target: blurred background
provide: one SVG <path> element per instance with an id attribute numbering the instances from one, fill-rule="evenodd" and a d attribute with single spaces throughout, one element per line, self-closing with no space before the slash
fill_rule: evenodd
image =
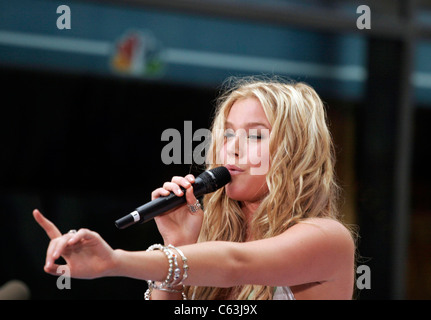
<path id="1" fill-rule="evenodd" d="M 380 0 L 372 1 L 330 0 L 183 0 L 171 1 L 123 0 L 101 1 L 0 0 L 0 146 L 1 154 L 0 177 L 0 287 L 17 278 L 29 288 L 31 299 L 142 299 L 147 284 L 143 281 L 121 278 L 98 279 L 89 281 L 72 279 L 70 289 L 57 289 L 57 278 L 43 273 L 47 237 L 32 218 L 32 209 L 38 208 L 63 231 L 85 227 L 98 231 L 114 249 L 141 250 L 161 240 L 153 221 L 123 230 L 116 229 L 114 221 L 150 199 L 151 191 L 173 176 L 200 172 L 202 168 L 187 161 L 189 155 L 184 155 L 180 163 L 164 164 L 160 152 L 168 142 L 161 139 L 163 130 L 174 128 L 180 132 L 184 143 L 194 148 L 199 142 L 184 134 L 184 121 L 192 121 L 193 131 L 209 127 L 216 98 L 225 79 L 231 76 L 276 75 L 312 84 L 325 102 L 337 150 L 337 173 L 344 193 L 341 208 L 344 222 L 358 226 L 360 263 L 370 267 L 371 287 L 358 290 L 357 299 L 431 299 L 431 176 L 428 166 L 431 112 L 431 0 Z"/>

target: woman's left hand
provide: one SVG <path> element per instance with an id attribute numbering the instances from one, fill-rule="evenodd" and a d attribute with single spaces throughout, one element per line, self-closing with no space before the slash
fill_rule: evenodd
<path id="1" fill-rule="evenodd" d="M 87 229 L 81 229 L 78 231 L 72 231 L 62 235 L 56 226 L 42 215 L 39 210 L 34 210 L 33 213 L 34 218 L 45 231 L 51 240 L 47 250 L 46 261 L 44 268 L 45 272 L 55 275 L 59 275 L 58 271 L 59 265 L 54 262 L 62 256 L 66 262 L 66 266 L 70 269 L 70 275 L 75 278 L 90 279 L 110 275 L 114 267 L 114 251 L 102 238 L 99 234 Z"/>
<path id="2" fill-rule="evenodd" d="M 196 212 L 191 212 L 190 208 L 185 204 L 156 217 L 155 220 L 159 231 L 163 238 L 165 245 L 170 244 L 178 246 L 196 243 L 201 229 L 203 218 L 203 210 L 199 207 Z M 187 204 L 196 204 L 197 200 L 193 192 L 193 184 L 195 180 L 194 176 L 190 174 L 185 177 L 176 176 L 169 182 L 165 182 L 162 188 L 158 188 L 152 192 L 152 200 L 153 200 L 161 196 L 168 196 L 172 192 L 178 196 L 184 196 L 184 192 L 180 188 L 180 187 L 184 188 Z"/>

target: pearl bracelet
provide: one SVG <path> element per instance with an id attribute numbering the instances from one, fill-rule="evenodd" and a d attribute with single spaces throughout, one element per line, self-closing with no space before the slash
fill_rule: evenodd
<path id="1" fill-rule="evenodd" d="M 163 251 L 167 257 L 169 266 L 168 269 L 168 274 L 164 282 L 162 282 L 160 286 L 157 286 L 154 281 L 151 280 L 147 281 L 150 288 L 151 287 L 155 288 L 164 287 L 172 287 L 173 277 L 173 256 L 171 250 L 167 249 L 166 247 L 159 244 L 154 244 L 147 249 L 147 251 L 152 251 L 156 249 Z"/>
<path id="2" fill-rule="evenodd" d="M 183 271 L 183 276 L 181 280 L 178 284 L 181 284 L 187 279 L 188 275 L 188 270 L 189 268 L 187 263 L 187 259 L 184 254 L 179 248 L 175 247 L 171 244 L 170 245 L 169 243 L 168 248 L 171 248 L 175 250 L 179 253 L 181 257 L 183 262 L 183 267 L 182 265 Z"/>
<path id="3" fill-rule="evenodd" d="M 188 277 L 188 268 L 187 259 L 181 250 L 177 248 L 172 245 L 164 246 L 160 244 L 155 244 L 148 247 L 147 251 L 159 250 L 163 251 L 166 256 L 168 260 L 168 274 L 165 280 L 159 284 L 152 280 L 147 280 L 148 288 L 144 295 L 145 300 L 150 300 L 150 297 L 153 290 L 161 290 L 166 292 L 175 293 L 181 293 L 184 300 L 188 300 L 184 292 L 184 284 L 181 290 L 174 289 L 175 286 L 182 285 L 183 281 Z M 181 257 L 183 264 L 182 266 L 183 270 L 183 275 L 181 278 L 181 270 L 178 264 L 177 255 L 171 249 L 176 250 Z"/>

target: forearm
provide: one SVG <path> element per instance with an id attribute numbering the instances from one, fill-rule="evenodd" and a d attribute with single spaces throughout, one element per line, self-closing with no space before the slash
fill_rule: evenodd
<path id="1" fill-rule="evenodd" d="M 160 276 L 158 271 L 166 271 L 167 275 L 167 262 L 165 267 L 162 259 L 167 260 L 166 257 L 160 256 L 157 251 L 147 252 L 129 252 L 121 250 L 115 250 L 116 264 L 115 262 L 111 275 L 120 276 L 125 276 L 145 280 L 154 279 L 158 279 Z M 178 286 L 172 289 L 178 292 L 170 292 L 159 290 L 154 290 L 148 289 L 145 294 L 145 300 L 178 300 L 183 299 L 182 292 L 183 286 Z M 161 285 L 161 281 L 157 281 L 157 285 Z M 147 269 L 143 267 L 147 265 Z"/>
<path id="2" fill-rule="evenodd" d="M 143 280 L 149 280 L 162 281 L 166 278 L 168 271 L 168 263 L 165 254 L 161 251 L 157 250 L 149 252 L 143 251 L 127 251 L 120 249 L 116 249 L 114 252 L 114 264 L 109 275 L 114 276 L 126 277 Z"/>
<path id="3" fill-rule="evenodd" d="M 235 273 L 237 261 L 235 254 L 235 249 L 236 243 L 217 241 L 219 242 L 208 242 L 179 247 L 187 258 L 189 269 L 188 276 L 184 283 L 186 285 L 210 286 L 227 287 L 235 285 Z M 121 250 L 115 250 L 115 265 L 111 273 L 114 276 L 122 276 L 145 280 L 164 281 L 168 274 L 168 260 L 165 254 L 159 250 L 148 252 L 145 251 L 133 252 Z M 182 259 L 178 259 L 179 263 Z"/>

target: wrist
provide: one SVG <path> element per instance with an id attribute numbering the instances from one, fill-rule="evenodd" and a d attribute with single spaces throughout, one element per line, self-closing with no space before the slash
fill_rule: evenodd
<path id="1" fill-rule="evenodd" d="M 121 249 L 115 249 L 112 254 L 111 261 L 111 263 L 105 271 L 105 276 L 122 276 L 121 267 L 125 251 Z"/>

